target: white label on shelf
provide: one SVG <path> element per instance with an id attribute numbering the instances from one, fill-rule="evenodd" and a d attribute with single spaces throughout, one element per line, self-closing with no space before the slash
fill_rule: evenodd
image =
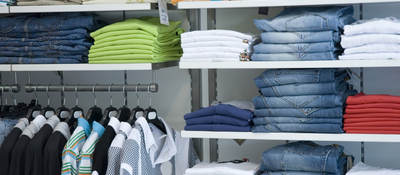
<path id="1" fill-rule="evenodd" d="M 160 19 L 160 23 L 165 25 L 169 25 L 169 19 L 167 7 L 167 2 L 164 0 L 158 0 L 159 13 Z"/>

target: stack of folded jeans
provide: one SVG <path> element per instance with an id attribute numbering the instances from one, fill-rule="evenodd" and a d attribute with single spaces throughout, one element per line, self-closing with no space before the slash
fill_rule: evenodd
<path id="1" fill-rule="evenodd" d="M 346 102 L 347 104 L 344 117 L 344 129 L 346 133 L 354 133 L 377 134 L 400 134 L 400 96 L 382 95 L 366 95 L 362 93 L 354 96 L 349 96 Z"/>
<path id="2" fill-rule="evenodd" d="M 343 108 L 347 96 L 355 93 L 346 81 L 349 77 L 345 70 L 335 69 L 279 69 L 275 70 L 267 70 L 255 79 L 256 86 L 260 88 L 261 96 L 257 96 L 253 100 L 255 107 L 253 123 L 254 123 L 253 132 L 306 132 L 329 133 L 339 133 L 343 132 L 342 128 Z"/>
<path id="3" fill-rule="evenodd" d="M 210 131 L 227 131 L 248 132 L 251 130 L 250 122 L 253 117 L 253 112 L 247 109 L 242 109 L 238 107 L 228 104 L 219 104 L 204 108 L 199 110 L 185 115 L 184 118 L 186 122 L 185 130 Z"/>
<path id="4" fill-rule="evenodd" d="M 170 61 L 179 59 L 182 54 L 182 50 L 180 46 L 180 35 L 184 31 L 180 27 L 181 21 L 170 21 L 170 25 L 166 25 L 160 24 L 160 18 L 154 18 L 146 17 L 141 19 L 130 19 L 112 24 L 104 27 L 92 33 L 91 34 L 95 41 L 89 52 L 89 63 L 153 63 Z"/>
<path id="5" fill-rule="evenodd" d="M 339 43 L 340 41 L 340 33 L 344 25 L 352 23 L 354 21 L 353 17 L 353 6 L 334 6 L 332 7 L 295 7 L 287 8 L 276 17 L 271 20 L 255 20 L 254 22 L 257 28 L 262 31 L 261 37 L 262 43 L 254 46 L 254 52 L 251 57 L 252 61 L 288 61 L 311 60 L 336 60 L 338 56 L 342 51 Z"/>
<path id="6" fill-rule="evenodd" d="M 89 34 L 90 31 L 95 29 L 98 24 L 95 22 L 94 16 L 81 14 L 81 13 L 57 13 L 52 14 L 39 14 L 21 15 L 10 17 L 0 18 L 0 64 L 15 64 L 22 63 L 26 64 L 33 63 L 49 64 L 54 63 L 76 63 L 87 62 L 88 50 L 92 44 Z"/>
<path id="7" fill-rule="evenodd" d="M 257 42 L 257 38 L 253 37 L 253 36 L 234 31 L 226 30 L 210 30 L 206 31 L 196 31 L 184 33 L 182 35 L 182 41 L 183 55 L 180 61 L 191 62 L 200 62 L 204 61 L 209 62 L 227 62 L 244 61 L 248 61 L 251 51 L 252 45 Z"/>
<path id="8" fill-rule="evenodd" d="M 340 56 L 339 59 L 344 60 L 377 60 L 396 59 L 400 59 L 400 20 L 396 18 L 392 17 L 386 18 L 379 18 L 367 20 L 359 21 L 355 23 L 344 27 L 344 35 L 342 35 L 342 39 L 341 44 L 344 49 L 344 55 Z"/>
<path id="9" fill-rule="evenodd" d="M 322 146 L 312 142 L 306 141 L 300 141 L 274 147 L 268 150 L 263 153 L 261 166 L 258 174 L 267 175 L 339 175 L 344 175 L 346 170 L 347 162 L 347 156 L 343 153 L 344 148 L 339 145 L 332 145 Z"/>

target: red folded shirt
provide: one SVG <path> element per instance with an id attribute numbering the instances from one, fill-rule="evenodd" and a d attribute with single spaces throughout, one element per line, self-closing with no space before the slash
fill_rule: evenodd
<path id="1" fill-rule="evenodd" d="M 400 127 L 372 127 L 368 126 L 366 127 L 345 127 L 342 129 L 347 130 L 367 130 L 372 131 L 376 130 L 385 131 L 400 131 Z"/>
<path id="2" fill-rule="evenodd" d="M 345 130 L 346 133 L 362 134 L 400 134 L 400 129 L 399 131 L 395 131 L 379 130 Z"/>
<path id="3" fill-rule="evenodd" d="M 393 122 L 391 121 L 376 121 L 372 122 L 367 122 L 351 123 L 344 123 L 344 127 L 399 127 L 400 129 L 400 121 Z"/>
<path id="4" fill-rule="evenodd" d="M 344 113 L 343 118 L 400 118 L 400 114 L 398 113 L 371 113 L 367 114 L 367 113 L 365 114 L 345 114 Z"/>
<path id="5" fill-rule="evenodd" d="M 395 109 L 399 109 L 400 111 L 400 104 L 392 103 L 372 103 L 368 104 L 364 104 L 352 105 L 347 105 L 346 108 L 349 109 L 359 109 L 374 108 L 378 108 Z"/>
<path id="6" fill-rule="evenodd" d="M 361 93 L 354 96 L 349 96 L 346 101 L 346 103 L 349 105 L 357 104 L 361 104 L 380 103 L 393 103 L 400 104 L 400 97 L 398 96 L 386 95 L 380 94 L 382 95 L 368 95 Z"/>
<path id="7" fill-rule="evenodd" d="M 396 109 L 384 108 L 368 108 L 354 109 L 346 108 L 345 111 L 346 114 L 357 114 L 374 113 L 396 113 L 400 114 L 400 110 Z"/>
<path id="8" fill-rule="evenodd" d="M 356 123 L 365 122 L 372 122 L 381 121 L 400 122 L 400 118 L 347 118 L 345 119 L 344 120 L 344 124 Z"/>

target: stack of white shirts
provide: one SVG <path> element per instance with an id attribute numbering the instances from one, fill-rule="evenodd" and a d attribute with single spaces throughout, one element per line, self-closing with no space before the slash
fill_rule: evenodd
<path id="1" fill-rule="evenodd" d="M 390 169 L 376 167 L 370 166 L 360 162 L 349 171 L 346 175 L 400 175 L 400 170 Z"/>
<path id="2" fill-rule="evenodd" d="M 249 35 L 234 31 L 226 30 L 208 30 L 206 31 L 197 31 L 189 32 L 181 34 L 181 46 L 183 50 L 183 56 L 181 57 L 181 61 L 196 62 L 210 61 L 211 62 L 224 62 L 245 61 L 249 61 L 252 47 L 256 41 L 255 37 Z"/>
<path id="3" fill-rule="evenodd" d="M 386 18 L 379 18 L 359 21 L 352 24 L 344 26 L 344 35 L 342 35 L 341 45 L 344 49 L 344 55 L 338 57 L 341 60 L 375 60 L 396 59 L 400 59 L 400 20 L 394 17 L 388 17 Z"/>
<path id="4" fill-rule="evenodd" d="M 255 175 L 259 168 L 259 165 L 252 163 L 248 162 L 238 163 L 234 163 L 230 162 L 228 163 L 202 163 L 198 164 L 191 168 L 187 169 L 186 170 L 184 175 Z"/>

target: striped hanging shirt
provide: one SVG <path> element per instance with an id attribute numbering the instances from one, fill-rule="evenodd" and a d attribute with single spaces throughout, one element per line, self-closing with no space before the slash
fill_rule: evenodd
<path id="1" fill-rule="evenodd" d="M 93 154 L 95 149 L 96 144 L 103 134 L 105 129 L 101 124 L 95 121 L 94 121 L 92 125 L 93 128 L 91 133 L 87 140 L 83 146 L 79 156 L 79 166 L 78 171 L 79 175 L 89 175 L 91 174 L 93 158 Z"/>
<path id="2" fill-rule="evenodd" d="M 79 153 L 83 146 L 86 140 L 87 135 L 89 135 L 90 130 L 90 126 L 87 120 L 83 118 L 79 118 L 78 121 L 78 126 L 75 130 L 70 138 L 67 142 L 64 148 L 62 155 L 62 167 L 61 174 L 64 175 L 77 175 L 78 173 L 77 169 Z"/>

